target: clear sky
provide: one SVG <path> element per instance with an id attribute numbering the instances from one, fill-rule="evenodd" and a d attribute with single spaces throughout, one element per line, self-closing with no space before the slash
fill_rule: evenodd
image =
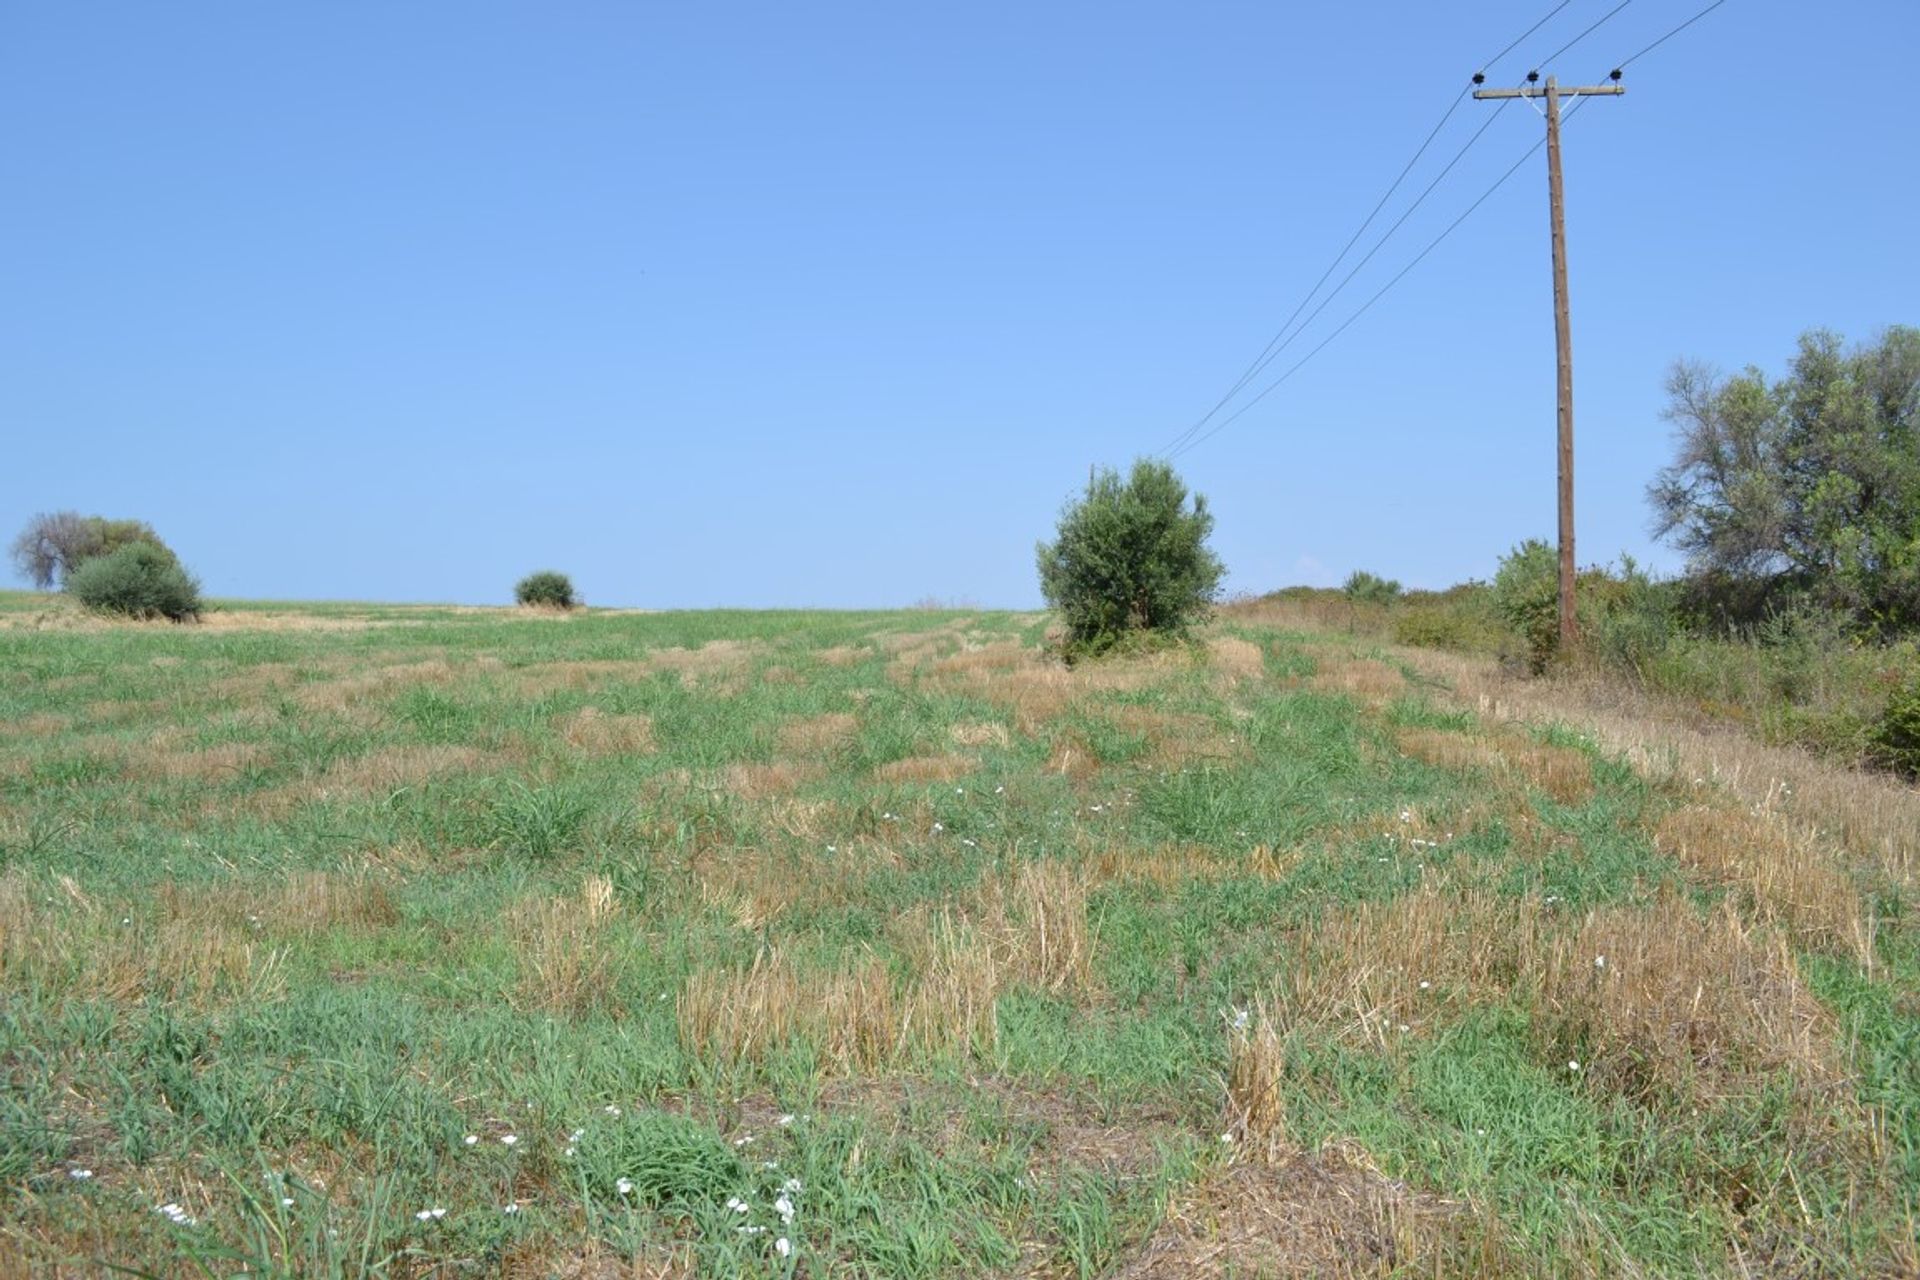
<path id="1" fill-rule="evenodd" d="M 1038 602 L 1031 549 L 1094 463 L 1119 466 L 1162 447 L 1213 403 L 1296 305 L 1479 63 L 1550 10 L 1554 0 L 1342 4 L 1196 3 L 232 3 L 19 0 L 0 14 L 0 534 L 58 507 L 150 519 L 216 595 L 490 602 L 536 566 L 569 570 L 590 602 L 644 606 L 895 605 L 930 596 L 1014 607 Z M 1625 98 L 1589 102 L 1565 133 L 1578 409 L 1581 560 L 1673 557 L 1649 544 L 1643 488 L 1668 451 L 1660 381 L 1676 356 L 1780 370 L 1802 328 L 1824 324 L 1856 338 L 1920 316 L 1913 93 L 1920 34 L 1916 0 L 1732 0 L 1628 69 Z M 1544 151 L 1372 310 L 1275 393 L 1177 465 L 1213 503 L 1232 590 L 1337 580 L 1360 566 L 1425 586 L 1485 574 L 1515 540 L 1553 534 L 1554 382 Z M 1352 312 L 1541 136 L 1540 117 L 1514 103 L 1274 371 Z M 1635 0 L 1552 66 L 1565 81 L 1592 81 L 1708 0 Z M 1508 84 L 1618 3 L 1576 0 L 1491 73 Z M 1495 108 L 1467 101 L 1375 226 L 1382 230 Z"/>

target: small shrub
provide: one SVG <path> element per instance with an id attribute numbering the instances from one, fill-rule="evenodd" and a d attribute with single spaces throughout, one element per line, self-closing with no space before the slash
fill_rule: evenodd
<path id="1" fill-rule="evenodd" d="M 1558 557 L 1554 548 L 1539 539 L 1528 539 L 1501 560 L 1493 582 L 1494 604 L 1502 619 L 1522 642 L 1529 670 L 1538 675 L 1550 665 L 1558 650 Z"/>
<path id="2" fill-rule="evenodd" d="M 1363 570 L 1357 570 L 1349 576 L 1341 589 L 1347 598 L 1358 602 L 1388 604 L 1399 598 L 1402 592 L 1402 586 L 1398 581 L 1387 579 Z"/>
<path id="3" fill-rule="evenodd" d="M 1920 669 L 1916 671 L 1892 696 L 1871 732 L 1871 748 L 1876 761 L 1884 767 L 1914 779 L 1920 779 Z"/>
<path id="4" fill-rule="evenodd" d="M 569 610 L 578 606 L 579 600 L 569 577 L 557 571 L 543 570 L 528 575 L 515 585 L 515 596 L 517 603 L 523 606 Z"/>
<path id="5" fill-rule="evenodd" d="M 112 552 L 86 560 L 66 578 L 66 589 L 88 609 L 140 619 L 163 618 L 178 622 L 196 619 L 201 611 L 198 584 L 169 550 L 146 541 L 133 541 Z"/>
<path id="6" fill-rule="evenodd" d="M 1489 628 L 1485 621 L 1456 609 L 1438 605 L 1427 605 L 1408 609 L 1393 619 L 1392 634 L 1396 643 L 1415 647 L 1441 649 L 1462 652 L 1479 652 L 1498 647 L 1488 636 Z"/>
<path id="7" fill-rule="evenodd" d="M 1192 495 L 1168 464 L 1144 459 L 1136 462 L 1126 482 L 1108 468 L 1091 478 L 1084 498 L 1067 506 L 1060 519 L 1057 541 L 1038 545 L 1037 557 L 1043 595 L 1066 623 L 1068 653 L 1098 654 L 1113 649 L 1129 636 L 1178 634 L 1209 613 L 1225 569 L 1206 543 L 1214 522 L 1203 496 Z"/>

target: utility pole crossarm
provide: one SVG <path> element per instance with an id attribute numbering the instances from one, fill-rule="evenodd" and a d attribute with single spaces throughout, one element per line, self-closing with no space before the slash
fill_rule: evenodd
<path id="1" fill-rule="evenodd" d="M 1549 90 L 1544 86 L 1527 85 L 1519 87 L 1504 89 L 1475 89 L 1472 96 L 1478 100 L 1523 99 L 1545 98 Z M 1590 96 L 1620 96 L 1626 92 L 1626 86 L 1619 84 L 1610 84 L 1601 86 L 1556 87 L 1557 97 L 1566 98 Z"/>

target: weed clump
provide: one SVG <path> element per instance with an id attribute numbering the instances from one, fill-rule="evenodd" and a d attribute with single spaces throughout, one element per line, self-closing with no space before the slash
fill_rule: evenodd
<path id="1" fill-rule="evenodd" d="M 566 574 L 551 570 L 542 570 L 527 575 L 516 584 L 515 597 L 517 604 L 526 607 L 560 610 L 570 610 L 579 606 L 581 602 L 570 579 Z"/>

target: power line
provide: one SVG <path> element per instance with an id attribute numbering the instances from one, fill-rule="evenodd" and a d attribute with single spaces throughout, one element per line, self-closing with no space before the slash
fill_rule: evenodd
<path id="1" fill-rule="evenodd" d="M 1455 97 L 1366 217 L 1261 351 L 1220 398 L 1198 419 L 1157 452 L 1164 456 L 1184 444 L 1263 371 L 1299 334 L 1287 337 L 1287 332 L 1361 238 L 1396 192 L 1471 91 L 1470 84 Z M 1571 4 L 1574 0 L 1561 0 L 1551 10 L 1491 58 L 1481 64 L 1482 72 L 1495 65 Z M 1404 215 L 1367 256 L 1378 250 L 1405 219 Z M 1322 301 L 1322 310 L 1333 295 Z M 1313 321 L 1311 315 L 1302 330 Z M 1458 162 L 1458 154 L 1448 169 Z"/>
<path id="2" fill-rule="evenodd" d="M 1214 405 L 1197 421 L 1159 452 L 1164 453 L 1178 445 L 1200 428 L 1262 371 L 1274 350 L 1293 323 L 1371 224 L 1470 92 L 1470 87 L 1462 89 L 1358 228 L 1262 350 Z"/>
<path id="3" fill-rule="evenodd" d="M 1607 22 L 1631 4 L 1634 0 L 1621 0 L 1621 2 L 1564 45 L 1538 63 L 1536 69 L 1543 68 L 1580 43 L 1589 35 Z"/>
<path id="4" fill-rule="evenodd" d="M 1412 203 L 1347 273 L 1333 290 L 1327 293 L 1294 331 L 1279 342 L 1280 333 L 1275 338 L 1210 413 L 1209 418 L 1275 362 L 1314 322 L 1368 264 L 1426 200 L 1467 153 L 1491 127 L 1497 110 L 1471 136 Z M 1180 447 L 1204 423 L 1204 419 L 1161 453 Z M 1302 302 L 1302 307 L 1314 296 L 1311 292 Z M 1281 334 L 1292 324 L 1291 316 L 1287 326 L 1283 326 Z M 1294 315 L 1298 316 L 1300 308 L 1296 308 Z M 1320 288 L 1316 283 L 1314 293 Z M 1333 266 L 1339 266 L 1337 258 Z"/>
<path id="5" fill-rule="evenodd" d="M 1688 19 L 1633 55 L 1617 64 L 1617 69 L 1622 70 L 1634 61 L 1657 48 L 1665 42 L 1694 24 L 1726 2 L 1726 0 L 1716 0 Z"/>
<path id="6" fill-rule="evenodd" d="M 1181 446 L 1168 455 L 1170 460 L 1196 448 L 1233 423 L 1289 379 L 1357 321 L 1428 256 L 1497 191 L 1535 154 L 1546 144 L 1543 137 L 1531 146 L 1489 187 L 1394 276 L 1317 345 L 1233 413 L 1203 434 Z M 1587 100 L 1582 99 L 1567 111 L 1565 120 L 1570 122 Z"/>

